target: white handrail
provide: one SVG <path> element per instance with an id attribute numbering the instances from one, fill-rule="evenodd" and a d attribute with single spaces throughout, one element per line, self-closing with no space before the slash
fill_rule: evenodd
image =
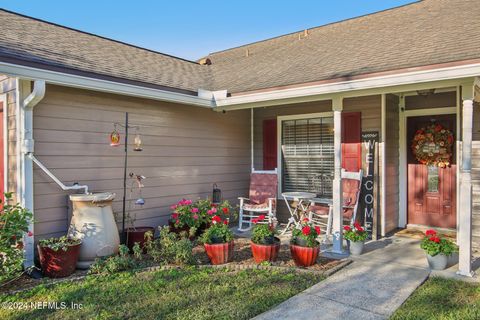
<path id="1" fill-rule="evenodd" d="M 63 183 L 40 162 L 32 153 L 28 153 L 27 156 L 32 159 L 33 162 L 39 167 L 56 183 L 65 191 L 72 190 L 77 190 L 84 189 L 84 193 L 87 194 L 89 193 L 89 189 L 87 185 L 81 185 L 75 184 L 71 186 L 67 186 Z"/>

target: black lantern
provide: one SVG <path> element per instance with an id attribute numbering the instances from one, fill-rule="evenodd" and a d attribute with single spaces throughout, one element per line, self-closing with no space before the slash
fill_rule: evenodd
<path id="1" fill-rule="evenodd" d="M 221 191 L 218 187 L 217 184 L 214 184 L 213 187 L 212 202 L 215 204 L 217 204 L 221 203 L 222 199 Z"/>

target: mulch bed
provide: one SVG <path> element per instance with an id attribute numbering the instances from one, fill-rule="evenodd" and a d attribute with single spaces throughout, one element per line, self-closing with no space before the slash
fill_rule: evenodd
<path id="1" fill-rule="evenodd" d="M 293 259 L 291 258 L 290 249 L 288 244 L 282 244 L 279 253 L 277 260 L 269 265 L 258 265 L 254 260 L 251 252 L 249 239 L 241 238 L 235 238 L 235 244 L 233 261 L 224 265 L 215 266 L 211 265 L 208 257 L 205 252 L 203 245 L 197 245 L 193 250 L 193 254 L 199 268 L 200 267 L 226 267 L 234 269 L 270 269 L 295 269 L 300 272 L 311 272 L 323 274 L 327 276 L 339 270 L 350 263 L 350 260 L 335 260 L 324 257 L 320 254 L 315 265 L 305 268 L 295 266 Z M 27 275 L 23 275 L 17 279 L 1 287 L 0 288 L 0 294 L 7 294 L 30 289 L 41 284 L 51 285 L 60 282 L 82 280 L 87 274 L 88 270 L 78 270 L 70 276 L 65 278 L 52 279 L 48 278 L 36 279 L 31 278 Z M 139 271 L 149 271 L 176 268 L 181 268 L 177 266 L 162 266 L 144 261 L 149 266 Z"/>
<path id="2" fill-rule="evenodd" d="M 288 244 L 282 244 L 280 248 L 279 254 L 276 262 L 272 262 L 271 265 L 274 266 L 292 268 L 294 267 L 299 269 L 308 270 L 315 272 L 322 272 L 332 268 L 343 262 L 340 260 L 335 260 L 324 257 L 320 254 L 315 265 L 307 268 L 300 267 L 296 267 L 290 253 L 290 249 Z M 251 252 L 249 239 L 241 239 L 235 239 L 234 256 L 233 261 L 225 265 L 256 265 Z M 199 245 L 195 247 L 193 251 L 195 259 L 199 262 L 200 265 L 211 265 L 203 247 Z"/>

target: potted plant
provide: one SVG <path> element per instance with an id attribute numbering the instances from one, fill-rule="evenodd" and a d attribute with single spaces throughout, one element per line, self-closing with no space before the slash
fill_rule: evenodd
<path id="1" fill-rule="evenodd" d="M 344 226 L 344 238 L 349 242 L 349 246 L 350 254 L 354 256 L 357 256 L 362 254 L 364 247 L 364 243 L 368 236 L 368 234 L 361 225 L 356 221 L 353 228 L 349 226 Z"/>
<path id="2" fill-rule="evenodd" d="M 201 239 L 204 244 L 205 250 L 212 264 L 216 265 L 219 264 L 224 264 L 231 261 L 233 254 L 234 244 L 232 231 L 228 228 L 228 220 L 222 220 L 220 216 L 214 215 L 211 221 L 211 226 L 207 229 L 206 229 L 201 238 Z"/>
<path id="3" fill-rule="evenodd" d="M 43 272 L 47 277 L 54 278 L 66 277 L 72 274 L 75 270 L 80 251 L 81 241 L 80 239 L 70 238 L 63 236 L 59 238 L 53 238 L 40 240 L 37 246 L 38 249 L 41 267 Z"/>
<path id="4" fill-rule="evenodd" d="M 427 258 L 428 263 L 430 268 L 434 270 L 443 270 L 447 267 L 448 259 L 453 253 L 458 252 L 458 246 L 450 240 L 449 240 L 438 235 L 436 231 L 432 229 L 426 231 L 425 235 L 421 243 L 421 248 L 425 251 Z"/>
<path id="5" fill-rule="evenodd" d="M 270 221 L 267 223 L 258 223 L 265 220 L 265 215 L 261 215 L 257 218 L 252 220 L 255 225 L 252 231 L 251 244 L 251 248 L 252 254 L 256 263 L 260 263 L 264 261 L 268 261 L 272 262 L 276 260 L 280 247 L 280 239 L 275 237 L 276 233 L 276 229 L 274 223 Z"/>
<path id="6" fill-rule="evenodd" d="M 307 267 L 315 264 L 319 253 L 320 245 L 316 239 L 320 234 L 320 228 L 312 224 L 308 218 L 304 218 L 300 224 L 292 231 L 292 238 L 291 242 L 290 247 L 291 254 L 294 261 L 297 266 Z"/>

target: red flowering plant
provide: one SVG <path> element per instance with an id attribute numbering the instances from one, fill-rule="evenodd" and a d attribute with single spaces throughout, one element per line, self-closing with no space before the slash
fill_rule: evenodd
<path id="1" fill-rule="evenodd" d="M 292 232 L 292 243 L 303 246 L 308 247 L 316 247 L 320 244 L 316 240 L 320 233 L 320 227 L 315 225 L 311 222 L 309 218 L 304 218 L 301 222 Z"/>
<path id="2" fill-rule="evenodd" d="M 31 212 L 17 204 L 8 204 L 12 198 L 11 193 L 6 193 L 3 208 L 0 209 L 0 284 L 17 276 L 21 273 L 24 258 L 23 251 L 23 240 L 24 236 L 30 237 L 34 235 L 29 229 L 29 224 L 31 221 L 33 216 Z"/>
<path id="3" fill-rule="evenodd" d="M 265 215 L 261 215 L 251 221 L 255 224 L 252 231 L 252 235 L 251 239 L 253 243 L 262 245 L 269 244 L 274 244 L 275 240 L 275 236 L 277 233 L 276 227 L 274 222 L 269 219 Z"/>
<path id="4" fill-rule="evenodd" d="M 421 248 L 429 255 L 433 257 L 439 254 L 442 254 L 448 256 L 455 252 L 458 252 L 458 246 L 450 240 L 443 237 L 439 236 L 435 230 L 430 229 L 425 232 L 425 235 L 421 243 Z"/>
<path id="5" fill-rule="evenodd" d="M 348 225 L 344 226 L 344 238 L 352 242 L 362 242 L 366 240 L 368 236 L 368 234 L 360 224 L 361 223 L 355 222 L 353 228 L 352 227 Z"/>
<path id="6" fill-rule="evenodd" d="M 209 226 L 211 222 L 211 218 L 215 215 L 229 216 L 232 210 L 232 208 L 227 200 L 219 204 L 214 204 L 208 199 L 199 199 L 195 201 L 183 199 L 177 203 L 171 206 L 172 213 L 169 221 L 174 225 L 174 227 L 179 229 L 184 228 L 195 228 L 197 229 Z"/>
<path id="7" fill-rule="evenodd" d="M 229 220 L 227 219 L 223 220 L 219 215 L 213 215 L 211 219 L 211 223 L 209 228 L 205 230 L 205 231 L 202 235 L 200 240 L 204 243 L 212 244 L 223 243 L 227 243 L 233 240 L 233 233 L 229 227 Z"/>

